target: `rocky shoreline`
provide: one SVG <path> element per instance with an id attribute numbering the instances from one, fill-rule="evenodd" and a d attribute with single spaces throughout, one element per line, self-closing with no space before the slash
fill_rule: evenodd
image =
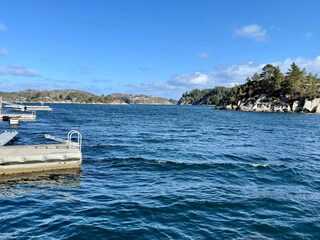
<path id="1" fill-rule="evenodd" d="M 257 98 L 248 98 L 240 100 L 235 104 L 224 104 L 218 105 L 213 108 L 216 110 L 234 110 L 243 111 L 266 112 L 284 112 L 307 113 L 320 113 L 320 98 L 315 98 L 311 100 L 307 98 L 304 100 L 286 101 L 290 97 L 285 95 L 284 99 L 275 98 L 271 97 L 267 97 L 266 95 L 262 95 Z"/>

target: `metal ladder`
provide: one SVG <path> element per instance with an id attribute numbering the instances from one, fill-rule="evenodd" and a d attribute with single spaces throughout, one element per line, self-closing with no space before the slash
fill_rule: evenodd
<path id="1" fill-rule="evenodd" d="M 81 153 L 82 143 L 82 134 L 79 132 L 75 130 L 70 130 L 67 136 L 67 140 L 65 139 L 60 138 L 47 134 L 45 134 L 45 138 L 60 142 L 68 144 L 69 146 L 73 146 L 78 148 Z M 77 142 L 73 142 L 72 140 L 75 134 L 76 136 Z"/>

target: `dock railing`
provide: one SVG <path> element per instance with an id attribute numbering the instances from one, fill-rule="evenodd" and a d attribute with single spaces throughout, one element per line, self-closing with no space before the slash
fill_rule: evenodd
<path id="1" fill-rule="evenodd" d="M 70 143 L 74 143 L 76 142 L 72 142 L 73 135 L 76 135 L 77 140 L 76 145 L 77 143 L 77 147 L 81 153 L 82 143 L 82 136 L 80 132 L 75 130 L 71 130 L 68 134 L 68 142 Z"/>
<path id="2" fill-rule="evenodd" d="M 70 145 L 78 148 L 81 153 L 82 143 L 82 135 L 79 131 L 73 130 L 72 130 L 68 132 L 67 139 L 64 139 L 60 138 L 47 134 L 45 134 L 45 138 L 60 142 L 68 144 L 70 147 Z M 73 139 L 76 138 L 76 142 L 73 142 L 72 139 Z"/>

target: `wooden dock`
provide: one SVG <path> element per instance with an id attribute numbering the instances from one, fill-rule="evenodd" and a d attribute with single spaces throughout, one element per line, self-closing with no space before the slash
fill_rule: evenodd
<path id="1" fill-rule="evenodd" d="M 16 131 L 6 131 L 0 134 L 0 146 L 4 146 L 14 139 L 18 134 L 18 132 Z"/>

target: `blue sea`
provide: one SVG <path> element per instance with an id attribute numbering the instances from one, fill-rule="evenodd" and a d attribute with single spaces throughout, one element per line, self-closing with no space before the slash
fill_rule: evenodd
<path id="1" fill-rule="evenodd" d="M 38 118 L 35 122 L 22 122 L 17 129 L 21 137 L 13 144 L 51 143 L 43 137 L 46 133 L 65 138 L 70 129 L 80 130 L 83 136 L 83 162 L 81 171 L 66 171 L 35 174 L 0 180 L 0 239 L 225 239 L 320 239 L 320 114 L 264 113 L 228 111 L 215 111 L 207 106 L 104 105 L 52 104 L 53 112 L 37 112 Z M 10 128 L 7 122 L 0 122 L 0 131 Z"/>

